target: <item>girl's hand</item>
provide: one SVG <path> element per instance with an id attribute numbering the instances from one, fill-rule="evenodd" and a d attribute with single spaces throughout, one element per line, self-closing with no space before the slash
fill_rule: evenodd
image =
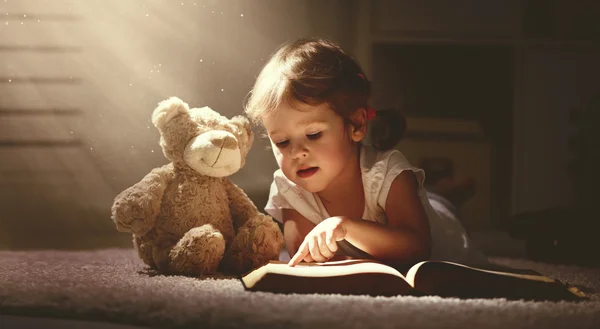
<path id="1" fill-rule="evenodd" d="M 323 221 L 313 228 L 306 236 L 295 255 L 290 260 L 288 264 L 290 266 L 294 266 L 301 261 L 311 262 L 313 261 L 320 262 L 324 262 L 333 257 L 338 249 L 337 242 L 345 239 L 346 235 L 346 230 L 344 226 L 345 218 L 340 216 L 336 217 L 331 217 Z"/>

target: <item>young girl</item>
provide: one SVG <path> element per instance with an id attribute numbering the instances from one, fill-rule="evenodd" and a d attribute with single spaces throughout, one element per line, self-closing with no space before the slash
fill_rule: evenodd
<path id="1" fill-rule="evenodd" d="M 392 111 L 376 111 L 369 107 L 370 83 L 357 63 L 335 43 L 321 39 L 301 39 L 282 46 L 269 60 L 258 77 L 246 105 L 246 114 L 254 121 L 263 125 L 271 142 L 274 155 L 280 169 L 276 171 L 265 210 L 277 220 L 283 223 L 285 243 L 291 258 L 289 263 L 292 267 L 300 262 L 321 262 L 342 258 L 372 258 L 396 266 L 409 265 L 425 259 L 443 259 L 466 262 L 471 254 L 464 230 L 458 223 L 444 223 L 430 204 L 423 186 L 424 172 L 412 166 L 398 150 L 390 150 L 399 142 L 405 128 L 403 117 Z M 374 121 L 371 146 L 363 143 L 370 120 Z"/>

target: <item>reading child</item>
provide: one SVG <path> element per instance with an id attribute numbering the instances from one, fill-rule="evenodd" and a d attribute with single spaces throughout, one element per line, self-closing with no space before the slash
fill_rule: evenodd
<path id="1" fill-rule="evenodd" d="M 480 261 L 479 255 L 469 244 L 462 226 L 442 220 L 430 204 L 423 186 L 425 177 L 422 170 L 412 166 L 400 151 L 392 149 L 399 141 L 405 128 L 404 119 L 395 111 L 377 111 L 369 107 L 370 82 L 356 61 L 335 43 L 322 39 L 311 38 L 298 40 L 284 45 L 275 52 L 259 74 L 246 105 L 246 114 L 254 121 L 264 126 L 270 140 L 275 158 L 280 169 L 276 170 L 265 211 L 283 224 L 286 247 L 291 257 L 289 265 L 293 266 L 301 262 L 321 262 L 343 258 L 370 258 L 395 266 L 410 265 L 426 259 L 448 260 L 465 263 Z M 370 146 L 364 142 L 369 121 L 373 121 Z"/>

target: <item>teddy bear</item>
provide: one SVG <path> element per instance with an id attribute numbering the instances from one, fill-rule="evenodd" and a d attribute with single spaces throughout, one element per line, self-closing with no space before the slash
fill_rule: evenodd
<path id="1" fill-rule="evenodd" d="M 176 97 L 172 97 L 159 103 L 152 115 L 152 122 L 160 134 L 160 145 L 164 155 L 171 163 L 152 170 L 140 181 L 117 195 L 111 209 L 111 217 L 118 231 L 132 233 L 134 246 L 143 262 L 158 272 L 196 276 L 219 273 L 242 274 L 277 258 L 283 244 L 283 237 L 279 226 L 270 216 L 260 213 L 242 189 L 235 185 L 228 177 L 238 171 L 245 163 L 245 159 L 252 145 L 254 136 L 248 119 L 240 115 L 229 119 L 208 107 L 190 109 L 187 103 Z"/>

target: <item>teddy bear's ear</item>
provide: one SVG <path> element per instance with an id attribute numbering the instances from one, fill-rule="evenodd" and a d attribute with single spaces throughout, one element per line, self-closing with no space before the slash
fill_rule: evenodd
<path id="1" fill-rule="evenodd" d="M 247 117 L 240 115 L 236 115 L 238 116 L 234 116 L 231 120 L 231 122 L 239 127 L 245 131 L 249 138 L 253 137 L 253 133 L 251 127 L 251 125 Z"/>
<path id="2" fill-rule="evenodd" d="M 152 117 L 152 123 L 161 131 L 171 119 L 180 114 L 189 112 L 189 107 L 187 103 L 176 97 L 172 97 L 168 99 L 160 102 L 157 107 L 153 112 Z"/>

